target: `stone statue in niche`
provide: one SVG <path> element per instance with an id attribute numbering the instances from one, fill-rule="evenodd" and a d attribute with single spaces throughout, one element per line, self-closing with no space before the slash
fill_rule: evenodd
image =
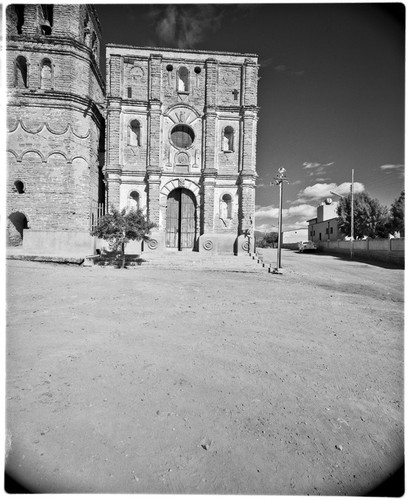
<path id="1" fill-rule="evenodd" d="M 223 151 L 229 151 L 230 149 L 230 142 L 228 137 L 224 136 L 223 139 Z"/>

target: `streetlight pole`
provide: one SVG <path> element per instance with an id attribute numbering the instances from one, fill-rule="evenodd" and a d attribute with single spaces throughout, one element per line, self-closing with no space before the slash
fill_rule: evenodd
<path id="1" fill-rule="evenodd" d="M 279 221 L 278 234 L 277 257 L 277 263 L 276 272 L 278 272 L 281 267 L 281 257 L 282 235 L 282 206 L 283 182 L 289 182 L 285 175 L 286 169 L 282 167 L 278 169 L 278 175 L 275 176 L 273 185 L 274 184 L 279 186 Z"/>
<path id="2" fill-rule="evenodd" d="M 353 259 L 353 255 L 354 237 L 354 169 L 352 169 L 351 190 L 351 241 L 350 256 L 351 260 Z"/>

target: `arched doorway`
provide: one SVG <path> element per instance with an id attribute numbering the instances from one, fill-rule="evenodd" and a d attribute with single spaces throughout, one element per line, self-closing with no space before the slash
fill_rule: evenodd
<path id="1" fill-rule="evenodd" d="M 24 229 L 28 229 L 28 221 L 26 217 L 23 213 L 17 211 L 10 214 L 8 218 L 9 219 L 8 230 L 8 242 L 10 246 L 17 246 L 22 245 L 23 241 L 23 233 Z"/>
<path id="2" fill-rule="evenodd" d="M 193 248 L 195 242 L 196 232 L 196 202 L 194 194 L 186 188 L 177 188 L 170 192 L 167 200 L 166 223 L 166 247 L 181 250 L 185 248 Z"/>

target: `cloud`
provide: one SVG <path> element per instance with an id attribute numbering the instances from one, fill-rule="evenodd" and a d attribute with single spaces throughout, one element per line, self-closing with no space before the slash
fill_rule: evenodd
<path id="1" fill-rule="evenodd" d="M 160 43 L 164 43 L 170 46 L 175 46 L 178 48 L 191 48 L 198 44 L 206 36 L 210 33 L 218 29 L 224 14 L 224 9 L 216 5 L 206 4 L 195 5 L 175 4 L 170 4 L 165 9 L 155 6 L 151 12 L 151 16 L 155 31 L 159 39 Z"/>
<path id="2" fill-rule="evenodd" d="M 325 163 L 325 164 L 314 162 L 304 162 L 303 165 L 304 169 L 308 169 L 322 167 L 320 168 L 330 166 L 334 164 L 334 162 Z"/>
<path id="3" fill-rule="evenodd" d="M 405 166 L 402 164 L 387 164 L 380 166 L 381 171 L 382 170 L 396 170 L 401 169 Z"/>
<path id="4" fill-rule="evenodd" d="M 399 177 L 403 177 L 404 175 L 404 165 L 402 164 L 386 164 L 381 166 L 380 165 L 380 169 L 386 173 L 386 174 L 397 173 Z"/>
<path id="5" fill-rule="evenodd" d="M 338 193 L 338 194 L 347 195 L 350 193 L 351 183 L 345 182 L 341 184 L 340 184 L 334 191 Z M 365 190 L 365 186 L 361 183 L 357 182 L 354 182 L 354 193 L 360 193 L 364 191 Z"/>
<path id="6" fill-rule="evenodd" d="M 335 183 L 317 183 L 311 186 L 309 186 L 299 192 L 297 198 L 293 203 L 293 204 L 317 201 L 321 201 L 326 198 L 331 197 L 331 191 L 335 192 L 342 195 L 347 195 L 350 191 L 350 183 L 346 182 L 339 185 Z M 362 183 L 354 182 L 354 192 L 357 193 L 365 191 L 365 187 Z"/>
<path id="7" fill-rule="evenodd" d="M 308 204 L 301 204 L 301 205 L 289 207 L 290 208 L 283 209 L 282 213 L 283 221 L 283 226 L 286 230 L 297 227 L 306 226 L 306 221 L 316 215 L 316 207 Z M 264 231 L 268 231 L 277 230 L 279 209 L 271 205 L 266 207 L 257 206 L 255 217 L 256 221 L 255 225 L 257 230 Z"/>

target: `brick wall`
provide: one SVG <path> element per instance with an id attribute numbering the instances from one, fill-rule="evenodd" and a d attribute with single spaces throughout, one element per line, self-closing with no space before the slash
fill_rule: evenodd
<path id="1" fill-rule="evenodd" d="M 31 229 L 43 231 L 63 230 L 72 231 L 88 231 L 91 207 L 99 201 L 101 160 L 100 149 L 104 126 L 104 119 L 99 109 L 104 100 L 104 86 L 97 65 L 97 60 L 84 42 L 83 23 L 87 12 L 91 31 L 100 29 L 92 9 L 83 5 L 56 5 L 53 10 L 51 35 L 47 36 L 41 33 L 42 13 L 40 6 L 28 4 L 24 6 L 24 24 L 19 35 L 16 23 L 16 12 L 11 5 L 7 11 L 7 23 L 9 27 L 7 42 L 8 133 L 7 142 L 8 155 L 7 176 L 7 210 L 9 216 L 17 211 L 23 213 L 28 220 Z M 24 56 L 27 62 L 27 85 L 17 89 L 15 60 L 19 56 Z M 45 58 L 50 61 L 47 85 L 43 86 L 42 64 Z M 15 181 L 21 182 L 25 192 L 17 192 Z"/>

